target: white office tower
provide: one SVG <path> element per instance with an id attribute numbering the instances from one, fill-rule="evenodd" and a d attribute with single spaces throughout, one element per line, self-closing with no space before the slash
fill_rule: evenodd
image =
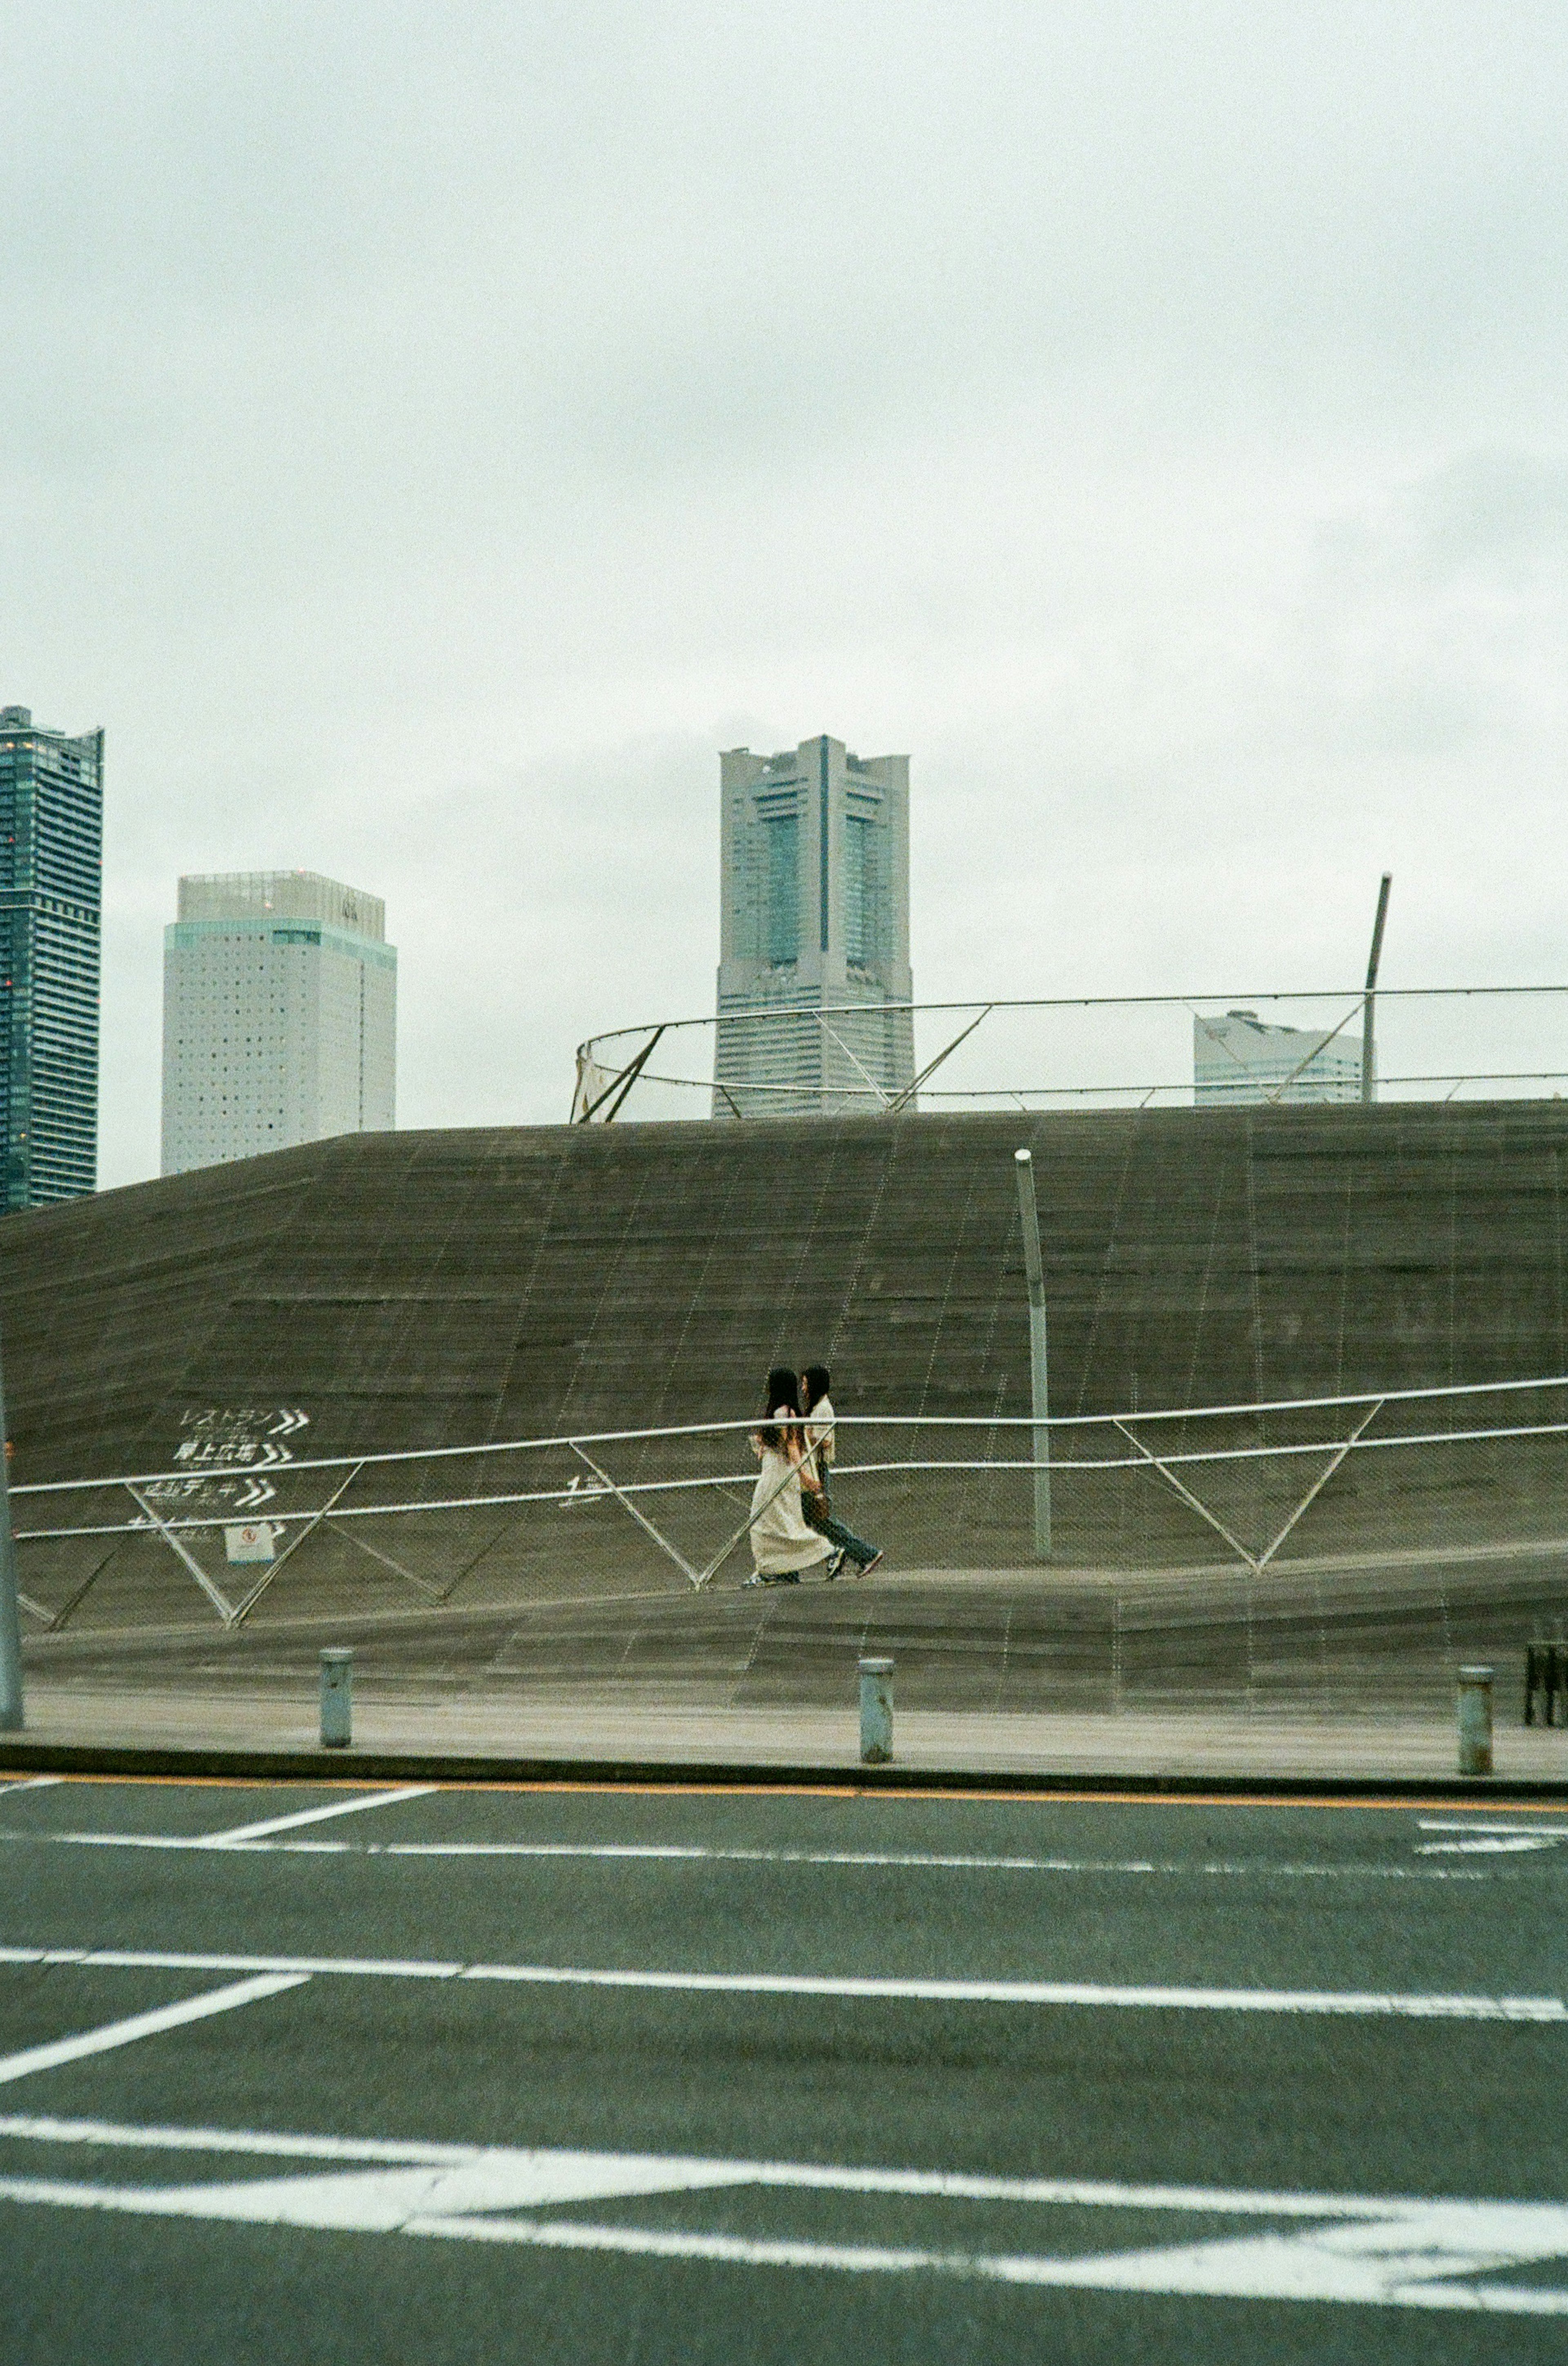
<path id="1" fill-rule="evenodd" d="M 1316 1031 L 1260 1021 L 1252 1010 L 1230 1010 L 1222 1020 L 1193 1016 L 1194 1103 L 1201 1107 L 1242 1101 L 1294 1104 L 1358 1101 L 1361 1098 L 1361 1064 L 1359 1018 L 1352 1021 L 1357 1033 Z"/>
<path id="2" fill-rule="evenodd" d="M 308 871 L 185 877 L 178 884 L 178 919 L 165 930 L 162 1172 L 168 1175 L 346 1132 L 390 1130 L 395 1125 L 397 954 L 386 941 L 383 901 Z"/>
<path id="3" fill-rule="evenodd" d="M 913 981 L 910 963 L 908 758 L 895 755 L 864 761 L 825 736 L 768 758 L 741 749 L 722 754 L 722 933 L 713 1114 L 726 1117 L 879 1111 L 909 1089 L 913 1079 Z"/>

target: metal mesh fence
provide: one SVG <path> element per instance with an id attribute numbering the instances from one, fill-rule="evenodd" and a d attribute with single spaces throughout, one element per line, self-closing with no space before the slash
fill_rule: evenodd
<path id="1" fill-rule="evenodd" d="M 1568 986 L 1361 989 L 975 1001 L 879 1007 L 906 1030 L 898 1059 L 868 1049 L 865 1003 L 766 1005 L 713 1017 L 663 1020 L 604 1033 L 579 1045 L 570 1116 L 577 1121 L 879 1113 L 917 1106 L 928 1111 L 1148 1109 L 1385 1101 L 1494 1100 L 1561 1095 L 1568 1082 L 1562 1036 Z"/>
<path id="2" fill-rule="evenodd" d="M 1129 1592 L 1171 1593 L 1184 1577 L 1226 1574 L 1278 1595 L 1304 1578 L 1404 1567 L 1418 1591 L 1424 1569 L 1512 1557 L 1568 1558 L 1568 1379 L 1031 1422 L 840 1416 L 833 1506 L 860 1537 L 884 1549 L 889 1574 L 1012 1573 L 1046 1588 L 1105 1579 Z M 729 1423 L 297 1462 L 257 1478 L 184 1470 L 14 1489 L 22 1606 L 34 1633 L 226 1626 L 407 1611 L 452 1612 L 730 1588 L 752 1572 L 749 1524 L 757 1468 L 748 1422 Z"/>

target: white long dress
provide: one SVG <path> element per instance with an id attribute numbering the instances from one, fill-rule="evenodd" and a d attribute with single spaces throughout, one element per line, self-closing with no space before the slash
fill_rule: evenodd
<path id="1" fill-rule="evenodd" d="M 758 1575 L 778 1576 L 813 1568 L 830 1557 L 834 1549 L 828 1539 L 806 1525 L 801 1507 L 800 1472 L 781 1448 L 764 1448 L 753 1500 L 752 1550 Z"/>

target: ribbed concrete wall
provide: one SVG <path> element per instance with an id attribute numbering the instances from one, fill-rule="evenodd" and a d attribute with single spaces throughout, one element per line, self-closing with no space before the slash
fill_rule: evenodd
<path id="1" fill-rule="evenodd" d="M 1054 1411 L 1177 1404 L 1555 1373 L 1565 1369 L 1563 1176 L 1568 1106 L 1547 1103 L 1296 1110 L 521 1129 L 351 1137 L 114 1192 L 0 1222 L 0 1317 L 17 1478 L 166 1466 L 192 1408 L 298 1405 L 310 1414 L 309 1452 L 442 1443 L 749 1413 L 769 1361 L 829 1360 L 840 1410 L 1023 1413 L 1028 1406 L 1027 1337 L 1012 1151 L 1033 1147 L 1049 1281 Z"/>

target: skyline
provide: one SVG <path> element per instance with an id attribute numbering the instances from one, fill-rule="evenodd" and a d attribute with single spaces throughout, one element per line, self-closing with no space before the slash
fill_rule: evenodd
<path id="1" fill-rule="evenodd" d="M 675 1 L 543 28 L 479 12 L 150 7 L 133 28 L 72 2 L 18 20 L 0 103 L 0 306 L 27 363 L 0 410 L 0 693 L 62 731 L 108 730 L 101 1183 L 156 1173 L 161 936 L 177 874 L 308 865 L 375 884 L 393 911 L 409 992 L 398 1054 L 404 1125 L 561 1119 L 577 1042 L 599 1028 L 710 1007 L 720 897 L 711 788 L 716 749 L 794 745 L 812 727 L 913 753 L 913 956 L 922 997 L 1353 986 L 1379 872 L 1399 876 L 1383 983 L 1550 980 L 1562 969 L 1562 789 L 1568 750 L 1568 438 L 1562 422 L 1568 26 L 1545 7 L 1407 6 L 979 9 L 801 8 L 786 24 Z M 756 169 L 762 130 L 791 144 L 786 182 Z M 54 138 L 60 90 L 72 90 L 72 140 Z"/>

